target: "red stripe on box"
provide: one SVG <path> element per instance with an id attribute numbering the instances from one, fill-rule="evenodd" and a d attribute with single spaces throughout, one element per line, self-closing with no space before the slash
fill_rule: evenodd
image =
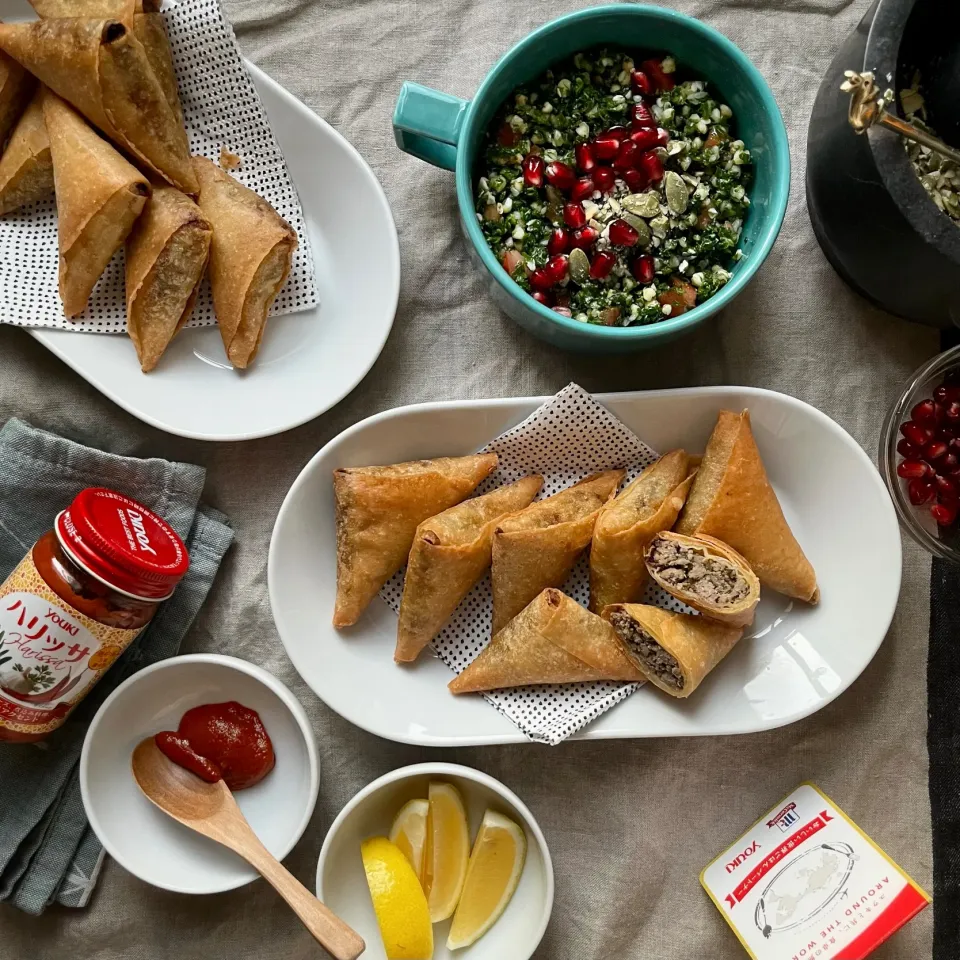
<path id="1" fill-rule="evenodd" d="M 877 919 L 853 941 L 836 955 L 834 960 L 862 960 L 928 905 L 928 899 L 913 886 L 906 886 L 893 900 Z"/>

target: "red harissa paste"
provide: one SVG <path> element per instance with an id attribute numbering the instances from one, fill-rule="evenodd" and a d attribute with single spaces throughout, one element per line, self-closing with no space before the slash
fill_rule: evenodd
<path id="1" fill-rule="evenodd" d="M 176 732 L 166 731 L 156 734 L 155 741 L 159 749 L 173 762 L 189 770 L 207 782 L 214 782 L 220 779 L 233 791 L 250 787 L 261 781 L 275 766 L 275 755 L 272 743 L 257 712 L 231 700 L 224 703 L 200 705 L 184 713 Z"/>

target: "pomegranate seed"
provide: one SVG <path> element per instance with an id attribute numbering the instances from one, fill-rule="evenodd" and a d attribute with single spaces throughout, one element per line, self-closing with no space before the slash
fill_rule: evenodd
<path id="1" fill-rule="evenodd" d="M 622 138 L 608 133 L 605 133 L 598 136 L 593 143 L 593 151 L 597 160 L 613 160 L 619 149 Z"/>
<path id="2" fill-rule="evenodd" d="M 955 428 L 960 425 L 960 402 L 952 401 L 943 408 L 943 422 L 950 428 Z"/>
<path id="3" fill-rule="evenodd" d="M 596 165 L 596 160 L 591 146 L 587 143 L 580 143 L 575 148 L 575 153 L 576 163 L 580 170 L 587 172 L 593 170 Z"/>
<path id="4" fill-rule="evenodd" d="M 657 153 L 652 150 L 642 154 L 640 159 L 639 166 L 646 174 L 650 182 L 656 183 L 663 179 L 664 171 L 662 162 Z"/>
<path id="5" fill-rule="evenodd" d="M 543 267 L 538 267 L 530 276 L 530 282 L 534 289 L 540 291 L 547 291 L 555 284 L 549 272 Z"/>
<path id="6" fill-rule="evenodd" d="M 608 128 L 601 136 L 612 136 L 621 141 L 626 138 L 628 133 L 627 129 L 624 125 L 618 124 Z"/>
<path id="7" fill-rule="evenodd" d="M 570 196 L 573 201 L 581 201 L 588 198 L 592 195 L 596 188 L 592 179 L 588 177 L 577 179 L 570 192 Z"/>
<path id="8" fill-rule="evenodd" d="M 522 160 L 521 168 L 525 185 L 531 187 L 539 187 L 543 185 L 543 181 L 545 168 L 545 163 L 541 156 L 529 154 Z"/>
<path id="9" fill-rule="evenodd" d="M 574 231 L 571 240 L 571 245 L 576 248 L 583 249 L 587 249 L 595 243 L 599 237 L 598 231 L 588 226 L 584 226 Z"/>
<path id="10" fill-rule="evenodd" d="M 897 467 L 896 471 L 899 477 L 906 479 L 921 478 L 933 473 L 932 467 L 928 464 L 920 460 L 911 460 L 903 460 Z"/>
<path id="11" fill-rule="evenodd" d="M 616 256 L 608 251 L 600 251 L 594 258 L 591 264 L 590 273 L 591 278 L 599 280 L 608 277 L 616 261 Z"/>
<path id="12" fill-rule="evenodd" d="M 960 461 L 954 453 L 946 453 L 937 463 L 938 472 L 943 472 L 950 473 L 956 469 L 960 465 Z"/>
<path id="13" fill-rule="evenodd" d="M 634 70 L 631 74 L 631 85 L 638 93 L 645 94 L 650 94 L 653 90 L 653 85 L 648 75 L 641 70 Z"/>
<path id="14" fill-rule="evenodd" d="M 548 292 L 537 290 L 532 293 L 532 295 L 535 300 L 548 307 L 552 306 L 552 299 Z"/>
<path id="15" fill-rule="evenodd" d="M 918 506 L 928 502 L 935 496 L 935 489 L 933 483 L 926 479 L 920 479 L 916 478 L 910 480 L 908 484 L 908 497 L 912 505 Z"/>
<path id="16" fill-rule="evenodd" d="M 607 192 L 613 187 L 615 180 L 615 175 L 613 170 L 609 167 L 597 167 L 593 172 L 592 177 L 596 187 L 603 192 Z"/>
<path id="17" fill-rule="evenodd" d="M 911 418 L 916 421 L 921 423 L 934 421 L 936 412 L 934 401 L 929 398 L 915 405 L 911 412 Z"/>
<path id="18" fill-rule="evenodd" d="M 960 438 L 954 437 L 948 441 L 948 446 L 953 453 L 960 454 Z M 905 440 L 902 440 L 901 443 L 909 443 Z M 899 449 L 899 443 L 898 445 L 898 451 Z"/>
<path id="19" fill-rule="evenodd" d="M 509 124 L 505 123 L 498 129 L 497 138 L 498 144 L 507 147 L 515 146 L 519 140 L 519 135 Z"/>
<path id="20" fill-rule="evenodd" d="M 656 128 L 656 123 L 647 105 L 643 101 L 635 103 L 631 109 L 631 120 L 633 128 Z"/>
<path id="21" fill-rule="evenodd" d="M 908 441 L 906 438 L 902 438 L 897 445 L 897 452 L 906 458 L 917 459 L 922 456 L 921 451 Z M 950 443 L 951 447 L 954 442 L 960 445 L 960 439 Z"/>
<path id="22" fill-rule="evenodd" d="M 955 503 L 960 502 L 960 488 L 954 478 L 938 475 L 934 477 L 934 483 L 937 495 L 941 502 L 947 501 Z"/>
<path id="23" fill-rule="evenodd" d="M 636 167 L 639 160 L 642 155 L 642 150 L 632 140 L 628 139 L 621 144 L 614 161 L 613 166 L 616 171 L 624 171 Z"/>
<path id="24" fill-rule="evenodd" d="M 943 384 L 934 389 L 934 399 L 939 402 L 943 403 L 947 403 L 956 401 L 960 402 L 960 386 Z"/>
<path id="25" fill-rule="evenodd" d="M 936 460 L 946 455 L 948 451 L 947 444 L 940 440 L 933 440 L 924 447 L 924 457 L 928 462 Z"/>
<path id="26" fill-rule="evenodd" d="M 659 91 L 668 91 L 674 89 L 675 83 L 671 75 L 664 72 L 662 66 L 662 62 L 655 59 L 650 59 L 642 62 L 641 66 L 643 71 L 647 74 L 655 88 Z"/>
<path id="27" fill-rule="evenodd" d="M 900 427 L 900 431 L 907 440 L 915 446 L 920 447 L 924 447 L 933 438 L 933 431 L 919 424 L 912 421 L 904 422 Z"/>
<path id="28" fill-rule="evenodd" d="M 669 132 L 666 129 L 658 127 L 657 129 L 658 139 L 658 145 L 666 147 L 670 140 Z"/>
<path id="29" fill-rule="evenodd" d="M 956 520 L 958 511 L 956 506 L 938 503 L 930 508 L 930 512 L 933 517 L 940 526 L 951 526 Z"/>
<path id="30" fill-rule="evenodd" d="M 636 244 L 640 238 L 638 232 L 625 221 L 621 219 L 617 219 L 609 226 L 609 239 L 612 245 L 630 247 Z"/>
<path id="31" fill-rule="evenodd" d="M 622 176 L 629 189 L 634 193 L 644 191 L 650 182 L 645 172 L 639 169 L 630 169 L 623 172 Z"/>
<path id="32" fill-rule="evenodd" d="M 575 229 L 579 228 L 585 225 L 586 221 L 586 216 L 581 203 L 577 202 L 567 202 L 563 208 L 563 217 L 564 221 L 570 228 Z"/>
<path id="33" fill-rule="evenodd" d="M 573 186 L 576 181 L 576 174 L 572 167 L 565 163 L 559 161 L 555 161 L 546 165 L 546 175 L 547 181 L 558 189 L 563 190 L 568 190 Z"/>
<path id="34" fill-rule="evenodd" d="M 562 227 L 558 227 L 552 232 L 547 245 L 548 252 L 552 255 L 565 253 L 569 249 L 570 243 L 570 237 L 568 231 Z"/>
<path id="35" fill-rule="evenodd" d="M 554 284 L 557 284 L 566 278 L 568 270 L 568 258 L 564 255 L 558 255 L 547 261 L 544 268 Z"/>
<path id="36" fill-rule="evenodd" d="M 641 128 L 633 131 L 630 135 L 630 141 L 636 145 L 642 151 L 646 151 L 658 145 L 658 134 L 656 129 L 650 128 Z"/>
<path id="37" fill-rule="evenodd" d="M 654 258 L 650 255 L 644 254 L 639 256 L 632 262 L 631 267 L 632 272 L 635 278 L 642 283 L 647 284 L 653 280 L 655 273 L 655 269 Z"/>
<path id="38" fill-rule="evenodd" d="M 572 317 L 572 312 L 570 308 L 559 306 L 553 307 L 553 311 L 557 313 L 566 317 Z"/>

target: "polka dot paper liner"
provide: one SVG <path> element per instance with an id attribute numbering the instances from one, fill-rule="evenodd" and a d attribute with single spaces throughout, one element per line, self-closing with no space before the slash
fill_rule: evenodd
<path id="1" fill-rule="evenodd" d="M 271 316 L 309 310 L 319 302 L 311 250 L 300 202 L 254 85 L 244 65 L 231 24 L 224 18 L 218 0 L 171 0 L 163 11 L 171 46 L 191 151 L 219 163 L 221 147 L 241 157 L 241 166 L 230 175 L 265 198 L 296 231 L 298 239 L 290 276 L 271 309 Z M 123 333 L 126 328 L 123 251 L 118 251 L 94 289 L 85 312 L 75 320 L 65 318 L 58 292 L 58 251 L 56 205 L 52 196 L 0 219 L 0 322 L 24 326 L 66 329 L 80 332 Z M 205 279 L 188 326 L 207 326 L 216 323 L 209 286 Z"/>
<path id="2" fill-rule="evenodd" d="M 660 456 L 577 384 L 570 384 L 519 424 L 492 441 L 481 451 L 498 453 L 499 468 L 476 490 L 478 495 L 536 472 L 545 477 L 540 499 L 552 495 L 595 472 L 616 468 L 626 468 L 625 485 Z M 553 745 L 561 742 L 634 692 L 639 684 L 598 682 L 520 687 L 483 694 L 486 700 L 532 740 Z M 489 576 L 485 576 L 470 592 L 432 644 L 439 658 L 458 675 L 485 647 L 491 638 L 492 596 Z M 588 557 L 584 553 L 561 589 L 585 607 L 589 599 Z M 682 612 L 693 611 L 648 581 L 642 602 Z M 383 587 L 380 596 L 395 612 L 399 611 L 404 574 L 402 570 Z"/>

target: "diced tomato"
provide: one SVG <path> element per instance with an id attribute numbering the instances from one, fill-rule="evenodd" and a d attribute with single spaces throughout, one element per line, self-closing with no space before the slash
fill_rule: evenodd
<path id="1" fill-rule="evenodd" d="M 610 326 L 615 325 L 619 318 L 621 311 L 619 307 L 608 307 L 601 312 L 601 321 L 603 325 Z"/>
<path id="2" fill-rule="evenodd" d="M 728 137 L 728 133 L 714 129 L 713 129 L 707 138 L 704 144 L 705 148 L 711 148 L 715 146 L 720 146 Z"/>
<path id="3" fill-rule="evenodd" d="M 689 283 L 679 278 L 674 278 L 672 287 L 658 296 L 658 302 L 662 305 L 671 305 L 671 316 L 676 316 L 682 314 L 696 305 L 696 288 Z"/>

